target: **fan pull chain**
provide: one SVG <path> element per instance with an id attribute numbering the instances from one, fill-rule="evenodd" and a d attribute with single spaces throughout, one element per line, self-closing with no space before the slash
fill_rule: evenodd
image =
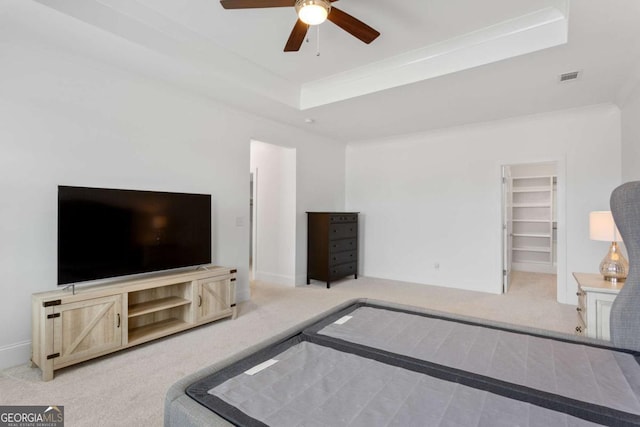
<path id="1" fill-rule="evenodd" d="M 316 56 L 320 56 L 320 25 L 317 25 L 317 49 Z"/>

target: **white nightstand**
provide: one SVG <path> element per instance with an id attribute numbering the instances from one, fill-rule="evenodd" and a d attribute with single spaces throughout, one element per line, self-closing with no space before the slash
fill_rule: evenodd
<path id="1" fill-rule="evenodd" d="M 613 283 L 605 280 L 600 274 L 582 273 L 572 273 L 578 284 L 578 305 L 577 309 L 578 315 L 578 325 L 576 328 L 576 333 L 603 340 L 610 340 L 610 312 L 612 304 L 620 290 L 624 286 L 624 282 Z"/>

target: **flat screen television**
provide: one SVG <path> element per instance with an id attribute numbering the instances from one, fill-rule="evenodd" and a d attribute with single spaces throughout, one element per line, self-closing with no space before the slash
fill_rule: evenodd
<path id="1" fill-rule="evenodd" d="M 58 286 L 101 279 L 201 265 L 211 264 L 211 195 L 80 187 L 58 186 Z"/>

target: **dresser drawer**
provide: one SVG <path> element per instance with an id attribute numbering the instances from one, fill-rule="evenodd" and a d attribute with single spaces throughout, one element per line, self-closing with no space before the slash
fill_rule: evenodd
<path id="1" fill-rule="evenodd" d="M 329 265 L 332 266 L 349 262 L 355 262 L 357 259 L 357 251 L 352 251 L 338 252 L 330 255 L 329 261 Z"/>
<path id="2" fill-rule="evenodd" d="M 348 239 L 332 240 L 329 245 L 329 252 L 332 254 L 336 252 L 339 252 L 351 250 L 357 250 L 357 241 L 354 237 L 354 239 Z"/>
<path id="3" fill-rule="evenodd" d="M 335 224 L 331 224 L 329 228 L 329 239 L 338 239 L 352 237 L 357 237 L 357 223 L 337 223 Z"/>
<path id="4" fill-rule="evenodd" d="M 330 267 L 329 269 L 330 275 L 329 273 L 330 278 L 340 278 L 349 275 L 356 274 L 357 269 L 356 268 L 356 262 L 352 262 L 354 263 L 343 264 Z"/>
<path id="5" fill-rule="evenodd" d="M 338 215 L 331 215 L 330 218 L 330 223 L 337 223 L 352 222 L 356 222 L 357 220 L 357 214 L 340 214 Z"/>

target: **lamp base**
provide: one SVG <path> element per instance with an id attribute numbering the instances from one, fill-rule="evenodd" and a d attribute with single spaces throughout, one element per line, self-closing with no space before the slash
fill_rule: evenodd
<path id="1" fill-rule="evenodd" d="M 628 262 L 619 249 L 617 242 L 612 242 L 607 254 L 600 264 L 600 272 L 606 280 L 613 282 L 613 283 L 623 281 L 626 279 L 629 267 Z"/>

